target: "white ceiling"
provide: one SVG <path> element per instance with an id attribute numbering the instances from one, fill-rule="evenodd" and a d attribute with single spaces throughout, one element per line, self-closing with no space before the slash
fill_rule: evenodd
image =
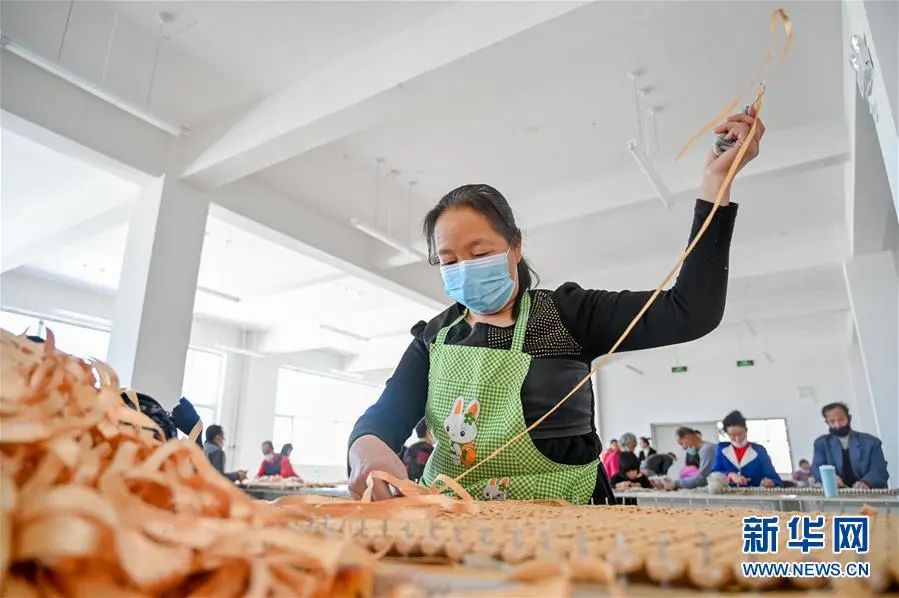
<path id="1" fill-rule="evenodd" d="M 396 168 L 400 175 L 383 177 L 379 218 L 385 223 L 387 199 L 392 197 L 401 213 L 407 211 L 408 180 L 415 180 L 413 213 L 416 221 L 442 195 L 462 182 L 489 182 L 505 194 L 524 224 L 542 223 L 551 217 L 546 207 L 567 200 L 565 191 L 578 183 L 591 183 L 582 192 L 594 197 L 591 212 L 616 205 L 618 192 L 609 193 L 609 178 L 628 172 L 636 176 L 628 184 L 645 189 L 644 198 L 653 196 L 624 146 L 637 134 L 632 84 L 626 74 L 638 68 L 645 72 L 640 85 L 651 88 L 646 104 L 662 107 L 658 115 L 659 151 L 653 160 L 663 169 L 669 167 L 681 145 L 742 88 L 759 65 L 769 38 L 767 19 L 772 6 L 766 3 L 652 2 L 600 2 L 581 8 L 402 85 L 404 94 L 411 97 L 416 109 L 272 167 L 256 175 L 284 193 L 342 219 L 372 213 L 377 157 L 385 158 L 384 175 Z M 770 138 L 782 137 L 768 152 L 779 155 L 806 151 L 809 138 L 784 134 L 805 127 L 842 123 L 841 82 L 841 28 L 839 3 L 797 3 L 784 5 L 797 23 L 797 36 L 816 43 L 796 43 L 789 58 L 770 80 L 765 117 Z M 673 171 L 686 173 L 696 185 L 702 168 L 702 156 L 683 159 Z M 741 43 L 735 44 L 734 23 L 741 23 Z"/>
<path id="2" fill-rule="evenodd" d="M 29 249 L 37 241 L 50 242 L 45 238 L 48 232 L 66 228 L 71 223 L 81 221 L 134 200 L 140 189 L 136 185 L 78 160 L 45 147 L 7 130 L 0 132 L 0 154 L 2 158 L 2 186 L 0 190 L 0 209 L 2 213 L 2 253 L 4 258 Z"/>
<path id="3" fill-rule="evenodd" d="M 400 82 L 392 89 L 322 118 L 349 123 L 345 132 L 270 166 L 261 160 L 248 181 L 279 191 L 290 203 L 342 225 L 357 215 L 419 246 L 418 225 L 424 212 L 452 187 L 473 181 L 493 184 L 508 197 L 525 232 L 525 250 L 549 287 L 571 279 L 594 288 L 653 288 L 686 242 L 695 193 L 710 135 L 678 164 L 673 159 L 681 144 L 745 85 L 761 59 L 768 40 L 769 2 L 597 2 L 571 11 Z M 757 322 L 758 342 L 775 355 L 844 345 L 847 302 L 839 265 L 846 237 L 843 162 L 849 152 L 842 107 L 842 33 L 839 3 L 786 2 L 798 32 L 790 57 L 769 80 L 765 117 L 768 132 L 761 156 L 735 184 L 734 200 L 740 203 L 725 326 L 696 345 L 707 351 L 730 350 L 746 321 Z M 460 5 L 445 2 L 102 2 L 76 1 L 61 63 L 89 78 L 99 81 L 115 12 L 119 21 L 104 85 L 137 104 L 146 101 L 159 10 L 169 10 L 177 16 L 162 45 L 149 109 L 196 129 L 189 142 L 211 141 L 279 93 L 340 62 L 443 16 Z M 198 292 L 197 313 L 269 331 L 264 350 L 281 351 L 324 348 L 356 356 L 349 367 L 361 371 L 387 368 L 409 340 L 405 330 L 435 309 L 282 242 L 280 238 L 211 217 L 200 272 L 200 286 L 241 299 L 236 303 Z M 106 174 L 42 177 L 42 172 L 65 173 L 68 166 L 20 150 L 10 159 L 4 134 L 3 164 L 32 174 L 17 186 L 40 194 L 9 222 L 48 222 L 33 209 L 64 221 L 68 212 L 56 204 L 76 191 L 79 214 L 99 214 L 123 197 Z M 117 285 L 126 232 L 122 222 L 31 262 L 29 268 L 109 290 Z M 637 129 L 633 93 L 627 72 L 642 69 L 641 85 L 651 88 L 645 104 L 659 107 L 656 163 L 678 200 L 665 210 L 624 148 Z M 50 58 L 56 57 L 68 2 L 3 2 L 4 33 Z M 386 270 L 367 265 L 378 275 L 401 275 L 439 285 L 437 273 L 416 265 Z M 7 178 L 4 172 L 4 254 L 8 227 L 28 241 L 32 230 L 7 224 Z M 352 332 L 366 341 L 321 328 L 321 324 Z M 106 181 L 83 191 L 90 175 Z M 503 5 L 511 14 L 527 5 L 511 2 Z M 378 157 L 385 159 L 380 179 L 375 178 Z M 355 119 L 367 109 L 378 117 Z"/>
<path id="4" fill-rule="evenodd" d="M 291 352 L 310 349 L 335 350 L 364 367 L 355 370 L 371 370 L 387 367 L 386 361 L 398 359 L 407 343 L 410 325 L 433 314 L 433 305 L 424 305 L 229 222 L 212 214 L 208 219 L 199 273 L 195 314 L 251 330 L 276 331 L 260 348 L 268 352 Z M 92 234 L 85 234 L 63 245 L 54 240 L 82 228 L 80 223 L 119 205 L 133 203 L 139 190 L 136 185 L 89 164 L 61 154 L 4 129 L 2 133 L 2 174 L 3 255 L 27 248 L 41 240 L 48 246 L 20 271 L 63 281 L 103 293 L 114 293 L 118 287 L 128 231 L 127 220 Z"/>
<path id="5" fill-rule="evenodd" d="M 147 99 L 159 30 L 158 12 L 167 11 L 175 16 L 175 21 L 165 27 L 149 107 L 167 119 L 197 128 L 275 92 L 300 77 L 365 47 L 445 8 L 445 4 L 434 2 L 277 2 L 255 1 L 216 2 L 200 1 L 110 1 L 77 0 L 73 8 L 60 63 L 71 70 L 99 83 L 107 63 L 104 87 L 141 106 Z M 70 2 L 58 0 L 4 0 L 1 7 L 4 34 L 47 58 L 57 58 Z"/>

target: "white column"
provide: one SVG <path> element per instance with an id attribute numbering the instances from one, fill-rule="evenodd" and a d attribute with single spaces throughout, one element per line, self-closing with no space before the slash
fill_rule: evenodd
<path id="1" fill-rule="evenodd" d="M 246 363 L 243 391 L 238 410 L 238 428 L 231 433 L 236 445 L 228 454 L 229 467 L 233 469 L 248 469 L 253 476 L 261 460 L 261 443 L 272 438 L 280 361 L 280 357 L 250 358 Z M 226 438 L 231 431 L 226 430 Z"/>
<path id="2" fill-rule="evenodd" d="M 209 206 L 209 198 L 189 188 L 172 177 L 163 175 L 145 187 L 135 205 L 131 220 L 115 307 L 108 359 L 118 373 L 122 384 L 154 397 L 165 407 L 170 408 L 176 404 L 181 395 L 186 354 L 190 337 L 198 273 Z"/>
<path id="3" fill-rule="evenodd" d="M 860 255 L 844 262 L 844 273 L 854 322 L 858 338 L 873 416 L 873 429 L 868 431 L 877 435 L 882 441 L 885 455 L 889 463 L 889 469 L 892 486 L 899 480 L 899 382 L 896 371 L 899 360 L 899 340 L 897 336 L 897 277 L 892 251 L 883 251 L 874 254 Z M 861 403 L 865 397 L 859 397 Z"/>
<path id="4" fill-rule="evenodd" d="M 862 354 L 856 334 L 853 342 L 847 352 L 850 381 L 855 399 L 854 404 L 848 401 L 853 414 L 852 424 L 855 429 L 877 435 L 881 432 L 876 422 L 875 409 L 866 373 Z"/>

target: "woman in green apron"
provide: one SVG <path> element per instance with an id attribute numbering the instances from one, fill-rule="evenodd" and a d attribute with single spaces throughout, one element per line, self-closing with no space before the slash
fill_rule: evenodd
<path id="1" fill-rule="evenodd" d="M 545 414 L 588 372 L 592 361 L 607 351 L 648 298 L 649 292 L 586 290 L 571 282 L 552 290 L 534 289 L 533 272 L 522 255 L 522 237 L 506 198 L 489 185 L 467 185 L 451 191 L 427 214 L 424 226 L 432 263 L 440 266 L 446 293 L 457 302 L 428 323 L 421 322 L 412 328 L 413 339 L 376 404 L 359 419 L 349 440 L 350 492 L 361 495 L 370 471 L 382 470 L 405 479 L 405 469 L 397 454 L 423 414 L 437 441 L 421 481 L 429 486 L 440 473 L 454 478 L 472 469 L 460 482 L 475 497 L 486 500 L 563 498 L 576 503 L 612 503 L 614 498 L 599 460 L 602 447 L 595 426 L 594 398 L 591 385 L 584 386 L 544 422 L 481 466 L 479 462 Z M 694 340 L 715 329 L 724 314 L 729 250 L 737 206 L 729 203 L 729 189 L 708 230 L 683 265 L 674 286 L 659 297 L 619 349 L 625 351 L 656 347 Z M 712 201 L 740 145 L 746 142 L 754 115 L 734 115 L 717 131 L 737 141 L 737 146 L 718 157 L 709 156 L 694 213 L 691 239 L 712 208 Z M 741 167 L 756 156 L 764 127 L 760 124 Z M 375 499 L 389 498 L 391 489 L 378 480 L 372 493 Z M 558 251 L 576 250 L 577 239 L 570 239 L 571 245 Z"/>

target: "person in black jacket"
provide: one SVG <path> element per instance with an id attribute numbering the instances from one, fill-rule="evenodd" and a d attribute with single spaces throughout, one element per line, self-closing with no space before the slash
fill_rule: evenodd
<path id="1" fill-rule="evenodd" d="M 644 460 L 641 464 L 641 471 L 644 475 L 651 476 L 665 476 L 670 468 L 677 459 L 675 453 L 655 453 Z"/>
<path id="2" fill-rule="evenodd" d="M 247 476 L 247 470 L 240 470 L 233 472 L 224 472 L 225 457 L 225 453 L 223 449 L 224 439 L 224 431 L 221 425 L 214 424 L 209 426 L 206 431 L 206 440 L 203 447 L 204 452 L 211 463 L 219 472 L 232 481 L 244 480 Z"/>
<path id="3" fill-rule="evenodd" d="M 425 217 L 424 228 L 431 263 L 440 267 L 446 293 L 457 302 L 437 316 L 412 328 L 413 338 L 377 402 L 359 418 L 348 441 L 349 492 L 360 497 L 370 472 L 382 470 L 403 479 L 408 475 L 398 454 L 416 423 L 425 415 L 437 441 L 421 481 L 429 486 L 440 473 L 455 477 L 474 470 L 461 484 L 480 498 L 565 498 L 574 502 L 613 503 L 614 497 L 597 458 L 603 449 L 595 427 L 593 385 L 586 384 L 540 425 L 506 449 L 506 457 L 483 463 L 483 458 L 547 413 L 590 369 L 591 362 L 608 351 L 653 292 L 590 290 L 570 281 L 553 290 L 534 288 L 535 275 L 523 255 L 522 235 L 507 200 L 497 189 L 485 184 L 464 185 L 447 193 Z M 623 352 L 693 341 L 717 328 L 725 308 L 730 243 L 737 211 L 724 188 L 720 205 L 701 240 L 681 267 L 674 286 L 662 292 L 620 347 Z M 736 154 L 736 147 L 718 157 L 708 154 L 689 238 L 694 238 L 708 214 Z M 764 128 L 760 122 L 753 138 L 748 137 L 755 114 L 732 115 L 718 130 L 749 148 L 738 170 L 757 155 Z M 375 479 L 372 496 L 377 501 L 393 496 L 386 483 Z"/>
<path id="4" fill-rule="evenodd" d="M 610 481 L 613 488 L 620 490 L 639 487 L 646 488 L 652 488 L 653 486 L 649 480 L 639 469 L 640 462 L 635 454 L 631 452 L 622 452 L 619 459 L 619 472 L 612 477 Z"/>
<path id="5" fill-rule="evenodd" d="M 639 444 L 640 450 L 638 454 L 638 458 L 642 462 L 649 457 L 657 453 L 653 447 L 652 449 L 649 438 L 645 437 L 639 437 Z"/>
<path id="6" fill-rule="evenodd" d="M 414 481 L 418 481 L 423 474 L 425 465 L 433 450 L 433 446 L 427 424 L 423 417 L 416 426 L 415 430 L 419 440 L 403 450 L 402 459 L 407 471 L 408 478 Z"/>

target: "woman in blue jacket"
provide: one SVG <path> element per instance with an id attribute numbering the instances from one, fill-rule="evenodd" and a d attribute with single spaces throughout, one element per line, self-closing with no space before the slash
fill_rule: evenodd
<path id="1" fill-rule="evenodd" d="M 766 449 L 761 445 L 747 441 L 747 427 L 746 420 L 739 411 L 733 411 L 723 419 L 723 429 L 731 441 L 719 443 L 716 452 L 712 468 L 712 472 L 719 472 L 725 474 L 730 486 L 761 486 L 769 488 L 777 486 L 783 486 L 782 480 L 774 468 Z"/>

